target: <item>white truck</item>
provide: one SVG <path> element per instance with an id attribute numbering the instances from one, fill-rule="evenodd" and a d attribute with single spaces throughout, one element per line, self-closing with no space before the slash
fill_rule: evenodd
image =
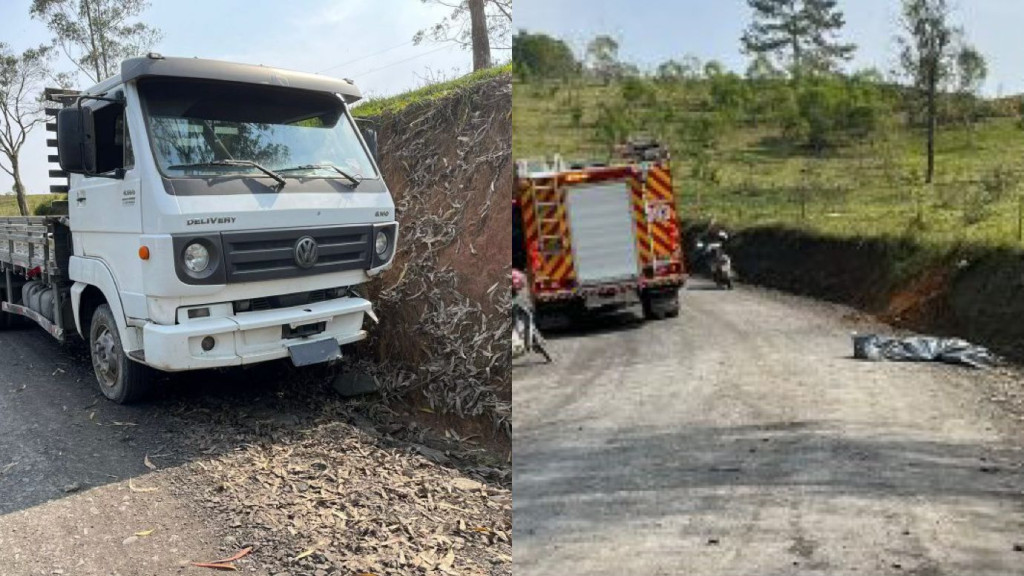
<path id="1" fill-rule="evenodd" d="M 56 112 L 56 159 L 69 178 L 67 215 L 0 219 L 0 265 L 3 269 L 1 326 L 10 327 L 21 315 L 35 321 L 60 341 L 78 335 L 87 342 L 99 387 L 108 399 L 121 403 L 141 398 L 150 386 L 152 370 L 181 371 L 244 365 L 290 357 L 297 367 L 339 359 L 341 346 L 365 338 L 364 315 L 376 320 L 370 303 L 355 290 L 391 266 L 399 236 L 393 201 L 376 163 L 376 133 L 358 127 L 348 108 L 362 96 L 350 81 L 259 66 L 152 55 L 123 61 L 120 74 L 82 92 L 63 95 L 64 107 Z"/>

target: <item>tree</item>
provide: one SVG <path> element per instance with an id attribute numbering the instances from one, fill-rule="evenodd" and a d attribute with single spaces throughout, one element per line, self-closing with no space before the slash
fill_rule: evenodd
<path id="1" fill-rule="evenodd" d="M 53 43 L 63 51 L 79 70 L 96 83 L 118 73 L 121 60 L 147 53 L 162 37 L 159 31 L 141 22 L 133 22 L 148 6 L 147 0 L 33 0 L 29 11 L 32 17 L 45 23 L 54 36 Z"/>
<path id="2" fill-rule="evenodd" d="M 918 101 L 923 101 L 927 126 L 927 170 L 925 178 L 926 185 L 934 182 L 935 166 L 935 142 L 938 112 L 938 100 L 941 87 L 950 77 L 953 67 L 955 40 L 961 32 L 950 24 L 951 8 L 947 0 L 904 0 L 902 19 L 903 35 L 898 38 L 900 49 L 900 64 L 904 75 L 912 82 Z"/>
<path id="3" fill-rule="evenodd" d="M 659 81 L 666 82 L 685 82 L 690 83 L 700 80 L 703 76 L 703 63 L 698 57 L 691 55 L 685 55 L 680 60 L 672 59 L 666 61 L 658 66 L 656 70 L 655 76 Z"/>
<path id="4" fill-rule="evenodd" d="M 428 28 L 416 32 L 413 38 L 414 44 L 418 45 L 427 41 L 437 43 L 454 43 L 463 48 L 472 50 L 474 57 L 474 70 L 489 67 L 491 62 L 490 55 L 491 48 L 506 50 L 511 48 L 507 43 L 511 34 L 512 16 L 512 0 L 420 0 L 425 4 L 439 5 L 450 9 L 449 14 L 439 22 Z"/>
<path id="5" fill-rule="evenodd" d="M 749 65 L 746 71 L 746 78 L 756 83 L 764 83 L 770 81 L 778 80 L 784 77 L 784 71 L 780 71 L 766 54 L 761 53 L 756 55 Z"/>
<path id="6" fill-rule="evenodd" d="M 679 82 L 685 78 L 685 70 L 682 63 L 675 60 L 670 60 L 664 62 L 657 67 L 656 73 L 656 77 L 658 81 L 670 83 Z"/>
<path id="7" fill-rule="evenodd" d="M 607 84 L 621 72 L 618 58 L 619 43 L 611 37 L 606 35 L 599 35 L 589 42 L 586 51 L 586 61 L 588 69 Z"/>
<path id="8" fill-rule="evenodd" d="M 835 70 L 841 62 L 849 60 L 856 49 L 856 45 L 840 42 L 837 37 L 845 23 L 844 13 L 837 6 L 838 0 L 746 0 L 753 11 L 753 20 L 743 34 L 741 41 L 745 52 L 750 56 L 773 55 L 778 62 L 778 68 L 789 69 L 793 80 L 799 80 L 805 72 L 830 72 Z"/>
<path id="9" fill-rule="evenodd" d="M 959 107 L 965 123 L 969 127 L 973 125 L 976 109 L 976 99 L 982 85 L 988 76 L 988 64 L 983 54 L 973 46 L 964 44 L 959 49 L 956 55 L 956 89 L 959 102 Z"/>
<path id="10" fill-rule="evenodd" d="M 14 53 L 7 44 L 0 42 L 0 120 L 0 151 L 6 159 L 6 163 L 0 161 L 0 168 L 14 179 L 13 185 L 21 215 L 29 215 L 25 196 L 26 192 L 21 177 L 19 155 L 28 135 L 34 127 L 45 120 L 40 92 L 42 85 L 49 76 L 52 48 L 45 46 L 29 49 L 19 55 Z"/>
<path id="11" fill-rule="evenodd" d="M 716 60 L 710 60 L 704 64 L 703 71 L 703 75 L 705 79 L 712 79 L 727 73 L 725 66 L 720 62 Z"/>
<path id="12" fill-rule="evenodd" d="M 473 59 L 473 71 L 489 68 L 491 67 L 491 54 L 489 34 L 487 29 L 487 25 L 485 9 L 485 0 L 467 0 L 470 16 Z"/>
<path id="13" fill-rule="evenodd" d="M 577 74 L 579 65 L 575 58 L 571 49 L 562 41 L 543 34 L 531 34 L 522 30 L 512 37 L 512 53 L 513 65 L 518 75 L 528 77 L 553 78 L 566 78 Z"/>

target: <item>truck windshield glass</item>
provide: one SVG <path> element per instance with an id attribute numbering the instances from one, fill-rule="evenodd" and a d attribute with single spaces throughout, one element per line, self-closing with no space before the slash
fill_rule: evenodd
<path id="1" fill-rule="evenodd" d="M 168 177 L 210 177 L 241 174 L 262 178 L 267 176 L 254 163 L 285 178 L 334 178 L 356 186 L 361 180 L 377 178 L 374 167 L 339 99 L 335 95 L 270 86 L 259 86 L 196 80 L 154 78 L 141 81 L 139 85 L 154 153 L 161 172 Z"/>

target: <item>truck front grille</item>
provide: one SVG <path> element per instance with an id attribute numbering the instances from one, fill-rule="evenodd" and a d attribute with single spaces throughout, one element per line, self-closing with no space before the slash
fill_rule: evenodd
<path id="1" fill-rule="evenodd" d="M 295 293 L 283 295 L 255 298 L 247 300 L 233 302 L 235 313 L 254 311 L 264 311 L 322 302 L 346 296 L 349 292 L 345 289 L 334 288 L 325 290 L 316 290 L 308 292 Z"/>
<path id="2" fill-rule="evenodd" d="M 289 278 L 333 272 L 370 268 L 372 263 L 372 226 L 361 225 L 323 228 L 233 232 L 222 233 L 227 282 L 239 282 Z M 314 265 L 307 267 L 300 266 L 296 258 L 296 243 L 307 235 L 317 243 L 317 258 Z"/>

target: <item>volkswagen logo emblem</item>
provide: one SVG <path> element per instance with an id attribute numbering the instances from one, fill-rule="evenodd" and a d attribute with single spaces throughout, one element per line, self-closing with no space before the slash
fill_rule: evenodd
<path id="1" fill-rule="evenodd" d="M 310 236 L 304 236 L 297 241 L 294 248 L 294 258 L 297 265 L 302 268 L 307 269 L 312 267 L 316 264 L 318 257 L 318 246 L 316 241 Z"/>

